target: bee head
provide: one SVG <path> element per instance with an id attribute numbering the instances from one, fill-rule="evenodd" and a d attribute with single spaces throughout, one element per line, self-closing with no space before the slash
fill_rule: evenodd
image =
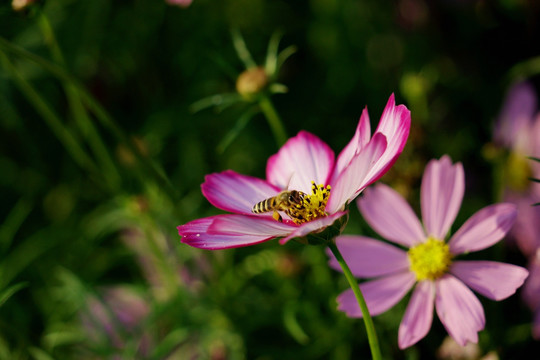
<path id="1" fill-rule="evenodd" d="M 300 191 L 299 191 L 294 190 L 290 191 L 288 198 L 289 203 L 295 204 L 299 204 L 302 202 L 304 193 L 303 193 Z"/>

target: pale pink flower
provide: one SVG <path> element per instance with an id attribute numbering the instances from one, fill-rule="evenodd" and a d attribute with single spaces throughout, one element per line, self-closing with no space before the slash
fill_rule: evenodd
<path id="1" fill-rule="evenodd" d="M 407 348 L 422 339 L 428 332 L 432 322 L 434 309 L 451 337 L 460 345 L 478 341 L 478 332 L 485 327 L 484 313 L 480 302 L 469 288 L 493 300 L 501 300 L 513 294 L 523 283 L 528 274 L 527 270 L 514 265 L 490 261 L 466 261 L 454 259 L 461 254 L 481 250 L 494 244 L 503 238 L 514 222 L 516 215 L 515 205 L 503 203 L 483 208 L 466 221 L 447 243 L 444 241 L 461 205 L 465 186 L 463 166 L 459 163 L 453 165 L 449 157 L 445 156 L 438 160 L 432 160 L 425 169 L 421 189 L 421 208 L 423 224 L 419 221 L 412 209 L 398 193 L 386 185 L 378 185 L 367 190 L 358 202 L 362 214 L 373 229 L 386 239 L 410 250 L 406 251 L 384 242 L 362 236 L 339 236 L 335 242 L 355 276 L 362 278 L 377 278 L 360 284 L 371 316 L 381 314 L 396 304 L 414 287 L 412 295 L 399 329 L 398 342 L 400 348 Z M 352 317 L 362 317 L 361 311 L 352 292 L 348 289 L 338 297 L 339 309 Z M 330 253 L 330 266 L 339 270 L 340 266 Z"/>
<path id="2" fill-rule="evenodd" d="M 133 288 L 123 285 L 109 287 L 104 289 L 101 300 L 96 296 L 89 296 L 87 299 L 87 307 L 81 315 L 81 320 L 87 333 L 90 347 L 102 347 L 107 344 L 116 350 L 120 350 L 125 349 L 127 343 L 137 344 L 137 353 L 141 356 L 146 356 L 149 350 L 151 339 L 149 335 L 145 330 L 145 323 L 150 311 L 149 303 L 136 291 Z"/>
<path id="3" fill-rule="evenodd" d="M 403 105 L 396 106 L 393 93 L 385 108 L 375 133 L 371 136 L 370 124 L 367 108 L 364 109 L 353 138 L 336 159 L 334 153 L 327 144 L 311 133 L 302 131 L 296 136 L 288 140 L 279 151 L 268 159 L 266 170 L 266 180 L 239 174 L 231 170 L 207 175 L 201 187 L 203 194 L 214 206 L 232 213 L 199 219 L 177 227 L 183 242 L 195 247 L 209 249 L 223 249 L 251 245 L 283 236 L 281 243 L 285 243 L 290 239 L 321 231 L 346 214 L 346 205 L 351 201 L 367 186 L 381 177 L 397 159 L 406 142 L 410 127 L 410 111 Z M 294 190 L 303 192 L 309 200 L 304 204 L 309 210 L 308 217 L 304 212 L 301 218 L 282 213 L 283 221 L 278 223 L 272 216 L 272 212 L 254 214 L 252 210 L 254 205 L 264 200 L 275 196 L 283 190 Z"/>

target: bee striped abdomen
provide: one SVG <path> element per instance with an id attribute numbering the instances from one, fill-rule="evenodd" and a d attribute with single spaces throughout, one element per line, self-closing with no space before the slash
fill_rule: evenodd
<path id="1" fill-rule="evenodd" d="M 252 209 L 252 212 L 258 214 L 268 212 L 275 210 L 276 206 L 276 201 L 275 197 L 273 197 L 264 200 L 254 205 Z"/>

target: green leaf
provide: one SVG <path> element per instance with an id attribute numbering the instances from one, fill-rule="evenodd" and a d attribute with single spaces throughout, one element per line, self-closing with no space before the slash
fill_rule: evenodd
<path id="1" fill-rule="evenodd" d="M 234 47 L 241 61 L 243 62 L 246 69 L 253 68 L 257 66 L 250 53 L 241 34 L 238 30 L 234 29 L 231 32 Z"/>
<path id="2" fill-rule="evenodd" d="M 255 115 L 259 112 L 258 107 L 254 106 L 249 109 L 240 116 L 233 128 L 230 130 L 220 142 L 217 147 L 217 152 L 221 154 L 223 153 L 245 127 L 253 117 Z"/>
<path id="3" fill-rule="evenodd" d="M 22 282 L 11 286 L 0 293 L 0 307 L 13 295 L 18 291 L 23 288 L 24 288 L 29 284 L 26 282 Z"/>

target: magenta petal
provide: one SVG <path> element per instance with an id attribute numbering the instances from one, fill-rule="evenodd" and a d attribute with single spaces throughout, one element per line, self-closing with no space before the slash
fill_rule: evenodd
<path id="1" fill-rule="evenodd" d="M 354 276 L 360 278 L 369 278 L 382 276 L 403 271 L 409 269 L 409 262 L 406 252 L 394 246 L 388 244 L 381 241 L 362 236 L 343 235 L 336 238 L 336 244 L 339 250 Z M 330 258 L 329 265 L 336 270 L 342 271 L 341 267 L 329 249 L 326 250 Z"/>
<path id="2" fill-rule="evenodd" d="M 388 145 L 384 153 L 372 168 L 367 176 L 367 183 L 368 185 L 374 182 L 384 175 L 395 162 L 403 150 L 409 134 L 411 121 L 410 111 L 403 105 L 395 106 L 394 95 L 393 93 L 389 99 L 381 117 L 381 119 L 374 135 L 380 133 L 386 137 Z"/>
<path id="3" fill-rule="evenodd" d="M 302 191 L 309 194 L 311 193 L 311 182 L 314 181 L 318 184 L 327 184 L 334 165 L 334 152 L 321 140 L 317 136 L 301 130 L 298 135 L 289 139 L 277 153 L 269 158 L 266 171 L 268 181 L 272 184 L 282 189 L 293 189 Z"/>
<path id="4" fill-rule="evenodd" d="M 287 235 L 298 227 L 291 222 L 279 222 L 273 219 L 263 218 L 252 216 L 248 216 L 232 214 L 218 217 L 213 221 L 208 230 L 211 233 L 216 233 L 238 235 L 258 235 L 278 237 Z"/>
<path id="5" fill-rule="evenodd" d="M 346 212 L 337 212 L 337 213 L 324 217 L 313 220 L 314 221 L 307 222 L 299 226 L 294 228 L 292 232 L 282 239 L 280 240 L 280 244 L 284 244 L 293 238 L 298 237 L 303 237 L 311 233 L 316 233 L 331 225 L 338 219 L 348 213 Z"/>
<path id="6" fill-rule="evenodd" d="M 416 281 L 414 274 L 407 272 L 402 272 L 377 279 L 360 284 L 360 288 L 371 316 L 376 316 L 386 311 L 399 302 L 412 287 Z M 349 289 L 339 295 L 337 299 L 338 303 L 338 309 L 346 313 L 347 317 L 362 317 L 362 313 L 354 294 L 352 290 Z"/>
<path id="7" fill-rule="evenodd" d="M 413 345 L 427 335 L 431 326 L 433 318 L 433 314 L 435 287 L 433 281 L 423 281 L 418 283 L 412 295 L 399 328 L 398 337 L 398 342 L 400 349 L 404 349 Z"/>
<path id="8" fill-rule="evenodd" d="M 426 238 L 422 226 L 417 217 L 407 202 L 395 191 L 388 186 L 381 184 L 376 185 L 376 186 L 366 189 L 362 197 L 358 199 L 357 203 L 364 218 L 373 229 L 384 238 L 407 247 L 410 247 L 421 242 Z"/>
<path id="9" fill-rule="evenodd" d="M 421 190 L 421 203 L 422 217 L 427 234 L 441 240 L 445 238 L 460 208 L 464 192 L 464 171 L 461 163 L 452 164 L 450 158 L 445 155 L 439 160 L 431 160 L 426 167 L 422 181 Z"/>
<path id="10" fill-rule="evenodd" d="M 237 234 L 214 232 L 210 231 L 213 222 L 229 216 L 241 216 L 239 215 L 216 215 L 218 216 L 209 217 L 195 220 L 184 225 L 178 226 L 178 231 L 182 242 L 197 248 L 214 250 L 219 249 L 225 249 L 253 245 L 276 237 L 268 234 L 246 234 L 236 233 Z M 261 218 L 259 220 L 265 220 Z"/>
<path id="11" fill-rule="evenodd" d="M 521 267 L 515 265 L 490 261 L 456 261 L 452 264 L 450 272 L 462 281 L 468 286 L 479 293 L 493 300 L 502 300 L 514 294 L 519 287 L 523 284 L 528 275 L 528 271 Z"/>
<path id="12" fill-rule="evenodd" d="M 516 205 L 508 203 L 500 203 L 483 208 L 470 217 L 452 237 L 449 242 L 450 251 L 455 255 L 460 253 L 476 251 L 486 248 L 494 244 L 503 238 L 513 225 L 517 215 Z"/>
<path id="13" fill-rule="evenodd" d="M 368 113 L 367 108 L 364 108 L 356 130 L 355 134 L 351 140 L 347 145 L 341 152 L 338 157 L 334 174 L 337 175 L 349 164 L 353 157 L 357 154 L 366 146 L 369 141 L 371 137 L 370 122 Z"/>
<path id="14" fill-rule="evenodd" d="M 251 214 L 252 207 L 257 203 L 275 195 L 281 190 L 263 180 L 257 178 L 239 174 L 230 170 L 220 173 L 209 174 L 205 177 L 205 181 L 201 186 L 203 194 L 214 206 L 227 211 L 244 214 Z"/>
<path id="15" fill-rule="evenodd" d="M 441 321 L 451 337 L 461 346 L 465 346 L 468 341 L 474 343 L 478 343 L 478 332 L 484 328 L 485 324 L 485 315 L 481 303 L 469 288 L 456 278 L 450 275 L 445 275 L 436 281 L 436 311 Z"/>
<path id="16" fill-rule="evenodd" d="M 351 160 L 350 164 L 344 169 L 335 182 L 331 184 L 332 187 L 330 197 L 326 207 L 326 211 L 331 214 L 343 208 L 347 203 L 355 198 L 367 185 L 366 180 L 366 176 L 369 171 L 379 159 L 385 150 L 387 145 L 386 138 L 381 134 L 376 134 L 365 148 Z"/>

